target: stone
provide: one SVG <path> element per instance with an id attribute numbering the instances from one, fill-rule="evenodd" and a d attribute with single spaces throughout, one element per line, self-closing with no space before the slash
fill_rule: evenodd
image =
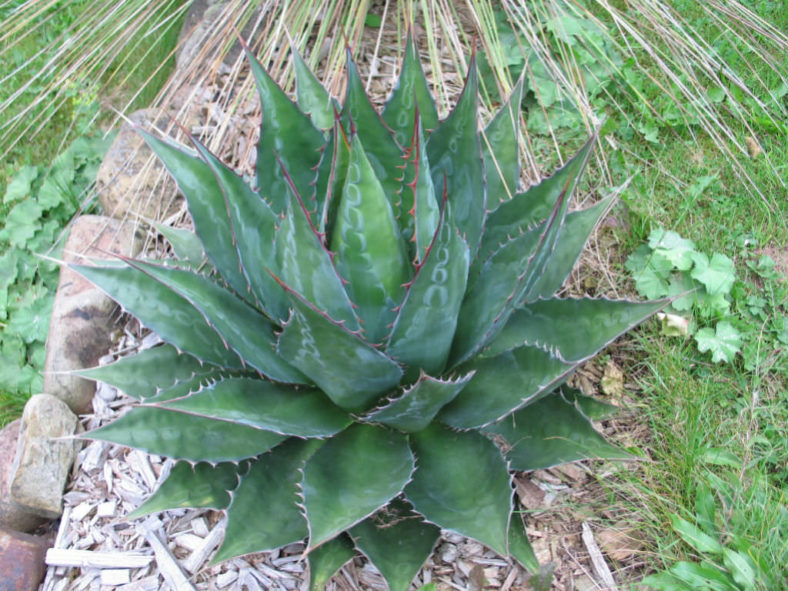
<path id="1" fill-rule="evenodd" d="M 14 502 L 10 498 L 10 487 L 13 471 L 13 462 L 15 457 L 19 432 L 22 419 L 17 419 L 4 427 L 0 432 L 0 527 L 25 532 L 31 531 L 43 523 L 43 518 Z"/>
<path id="2" fill-rule="evenodd" d="M 36 591 L 43 579 L 45 572 L 45 555 L 48 545 L 44 539 L 38 537 L 0 528 L 0 591 Z"/>
<path id="3" fill-rule="evenodd" d="M 47 519 L 56 519 L 62 514 L 62 495 L 73 462 L 76 456 L 78 443 L 72 437 L 78 429 L 78 418 L 64 402 L 48 394 L 39 394 L 31 397 L 25 406 L 21 422 L 9 491 L 10 500 L 29 511 Z"/>
<path id="4" fill-rule="evenodd" d="M 66 372 L 94 367 L 110 348 L 114 312 L 117 305 L 101 291 L 71 269 L 63 265 L 53 306 L 46 348 L 43 390 L 65 402 L 76 414 L 88 410 L 95 391 L 95 383 Z M 74 223 L 65 245 L 63 257 L 66 262 L 85 262 L 80 255 L 96 258 L 106 258 L 113 255 L 135 256 L 142 247 L 143 236 L 132 221 L 122 221 L 100 216 L 81 216 Z"/>
<path id="5" fill-rule="evenodd" d="M 142 109 L 131 114 L 128 121 L 123 124 L 100 166 L 97 174 L 95 187 L 105 215 L 120 219 L 141 219 L 160 221 L 181 211 L 182 200 L 177 191 L 176 185 L 161 162 L 154 155 L 136 129 L 141 128 L 149 132 L 153 126 L 165 131 L 171 124 L 171 119 L 156 109 Z"/>
<path id="6" fill-rule="evenodd" d="M 222 18 L 226 9 L 232 10 L 234 14 L 239 14 L 238 9 L 234 7 L 226 0 L 193 0 L 186 15 L 180 34 L 176 56 L 176 73 L 173 78 L 178 78 L 180 74 L 190 70 L 199 71 L 213 64 L 209 61 L 215 56 L 214 49 L 218 44 L 209 42 L 217 33 L 217 24 L 227 28 L 226 18 Z M 241 32 L 243 39 L 252 47 L 262 37 L 263 27 L 254 28 L 254 23 L 259 17 L 262 7 L 256 9 L 249 19 Z M 236 41 L 222 60 L 222 64 L 230 66 L 237 60 L 243 50 L 240 43 Z M 211 47 L 208 52 L 203 51 L 205 47 Z M 224 36 L 219 40 L 224 44 Z M 227 34 L 234 35 L 229 29 Z"/>

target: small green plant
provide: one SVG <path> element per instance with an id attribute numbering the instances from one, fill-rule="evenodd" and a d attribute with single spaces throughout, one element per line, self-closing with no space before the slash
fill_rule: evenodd
<path id="1" fill-rule="evenodd" d="M 40 258 L 38 254 L 52 254 L 61 232 L 72 217 L 81 207 L 95 178 L 98 165 L 112 138 L 96 137 L 81 137 L 56 158 L 49 169 L 29 165 L 21 167 L 8 184 L 0 206 L 2 224 L 0 228 L 0 367 L 0 390 L 10 406 L 22 405 L 28 394 L 41 391 L 46 338 L 53 299 L 58 280 L 58 266 Z M 7 402 L 3 400 L 0 404 L 5 419 Z"/>
<path id="2" fill-rule="evenodd" d="M 530 470 L 587 457 L 622 458 L 628 455 L 605 441 L 590 424 L 611 409 L 561 384 L 574 369 L 613 339 L 661 309 L 667 303 L 555 298 L 594 227 L 614 201 L 612 196 L 587 209 L 568 213 L 572 193 L 591 153 L 594 137 L 553 176 L 519 193 L 517 90 L 485 130 L 490 145 L 481 142 L 477 124 L 477 75 L 473 60 L 462 95 L 450 116 L 440 122 L 414 47 L 409 39 L 398 85 L 380 116 L 370 104 L 353 61 L 349 61 L 346 95 L 342 111 L 296 55 L 297 103 L 291 101 L 249 53 L 264 115 L 257 155 L 257 192 L 195 139 L 195 153 L 141 132 L 186 195 L 196 234 L 169 232 L 183 258 L 167 264 L 127 259 L 100 266 L 72 265 L 168 343 L 81 375 L 113 384 L 141 402 L 116 421 L 86 435 L 178 459 L 167 479 L 135 515 L 178 507 L 210 507 L 227 511 L 226 536 L 214 562 L 306 540 L 313 588 L 317 589 L 359 549 L 379 569 L 392 591 L 405 591 L 445 528 L 475 539 L 535 571 L 538 567 L 515 504 L 510 470 Z"/>
<path id="3" fill-rule="evenodd" d="M 670 307 L 674 312 L 694 314 L 693 318 L 702 323 L 714 323 L 713 328 L 708 326 L 698 328 L 687 317 L 676 318 L 666 315 L 663 319 L 663 333 L 670 335 L 684 335 L 692 333 L 701 352 L 711 351 L 713 362 L 731 362 L 741 348 L 742 338 L 738 330 L 727 320 L 721 319 L 730 316 L 731 290 L 736 279 L 733 261 L 721 253 L 714 253 L 711 257 L 695 249 L 695 244 L 674 232 L 658 228 L 651 233 L 647 243 L 640 246 L 627 260 L 625 266 L 634 279 L 637 290 L 646 297 L 655 298 L 669 296 L 673 298 Z"/>

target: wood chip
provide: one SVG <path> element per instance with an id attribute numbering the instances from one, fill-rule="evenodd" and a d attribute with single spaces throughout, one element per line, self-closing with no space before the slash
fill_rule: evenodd
<path id="1" fill-rule="evenodd" d="M 46 553 L 45 563 L 50 566 L 58 566 L 92 568 L 139 568 L 147 566 L 152 560 L 152 556 L 126 552 L 101 552 L 82 550 L 51 548 Z"/>
<path id="2" fill-rule="evenodd" d="M 102 585 L 122 585 L 130 582 L 130 571 L 127 569 L 103 569 L 100 574 L 100 580 Z"/>
<path id="3" fill-rule="evenodd" d="M 195 589 L 181 569 L 177 561 L 164 544 L 158 537 L 156 532 L 152 528 L 143 526 L 143 535 L 153 550 L 157 566 L 161 575 L 174 591 L 196 591 Z"/>
<path id="4" fill-rule="evenodd" d="M 618 589 L 617 585 L 607 564 L 594 538 L 593 532 L 587 522 L 582 522 L 582 539 L 590 556 L 594 571 L 603 584 L 603 589 L 612 590 Z"/>
<path id="5" fill-rule="evenodd" d="M 184 563 L 184 568 L 189 572 L 194 573 L 201 567 L 208 557 L 216 548 L 220 543 L 224 536 L 224 527 L 216 526 L 202 541 L 201 545 L 197 548 L 194 551 Z"/>

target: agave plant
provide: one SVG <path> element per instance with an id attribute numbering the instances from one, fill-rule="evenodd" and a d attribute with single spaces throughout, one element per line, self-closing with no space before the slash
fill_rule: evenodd
<path id="1" fill-rule="evenodd" d="M 465 535 L 533 570 L 536 566 L 514 498 L 511 471 L 536 469 L 588 457 L 621 457 L 627 455 L 602 439 L 589 422 L 608 409 L 562 384 L 575 368 L 612 340 L 658 310 L 664 303 L 555 298 L 596 223 L 612 205 L 612 196 L 585 210 L 568 212 L 571 196 L 592 150 L 594 137 L 552 177 L 519 192 L 518 121 L 521 85 L 481 134 L 477 125 L 477 79 L 473 59 L 457 107 L 441 122 L 413 46 L 408 40 L 397 87 L 379 115 L 369 102 L 354 64 L 349 58 L 345 103 L 339 107 L 296 54 L 297 101 L 293 103 L 253 57 L 249 56 L 263 111 L 254 188 L 195 139 L 193 152 L 140 131 L 177 181 L 188 202 L 196 233 L 167 232 L 180 259 L 169 263 L 124 259 L 100 266 L 72 265 L 163 338 L 165 344 L 81 375 L 110 383 L 140 401 L 118 420 L 87 435 L 176 459 L 169 476 L 135 515 L 179 507 L 209 507 L 227 511 L 226 536 L 213 562 L 304 541 L 315 590 L 359 550 L 379 569 L 392 591 L 405 591 L 438 540 L 441 528 Z"/>

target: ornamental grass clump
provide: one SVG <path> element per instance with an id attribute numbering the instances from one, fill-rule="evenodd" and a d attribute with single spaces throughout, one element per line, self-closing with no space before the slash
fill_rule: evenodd
<path id="1" fill-rule="evenodd" d="M 370 104 L 355 66 L 349 59 L 345 103 L 338 106 L 296 54 L 297 100 L 293 103 L 250 54 L 249 58 L 263 110 L 254 188 L 194 139 L 192 151 L 141 132 L 186 195 L 195 230 L 194 236 L 171 236 L 182 258 L 170 263 L 125 259 L 99 266 L 72 265 L 163 338 L 165 344 L 82 375 L 112 384 L 139 401 L 121 418 L 87 435 L 177 459 L 166 481 L 134 515 L 180 507 L 210 507 L 227 512 L 226 536 L 213 562 L 304 541 L 315 589 L 359 550 L 379 569 L 392 591 L 405 591 L 435 545 L 442 528 L 467 536 L 533 570 L 536 566 L 514 498 L 511 471 L 531 470 L 588 457 L 620 458 L 627 455 L 605 441 L 589 423 L 609 409 L 563 384 L 573 370 L 612 340 L 658 310 L 664 303 L 555 298 L 595 225 L 612 204 L 611 197 L 585 210 L 568 212 L 571 196 L 595 143 L 594 137 L 555 174 L 522 192 L 518 191 L 518 121 L 522 84 L 480 135 L 477 125 L 477 76 L 473 60 L 457 107 L 441 122 L 410 39 L 396 89 L 379 115 Z"/>

